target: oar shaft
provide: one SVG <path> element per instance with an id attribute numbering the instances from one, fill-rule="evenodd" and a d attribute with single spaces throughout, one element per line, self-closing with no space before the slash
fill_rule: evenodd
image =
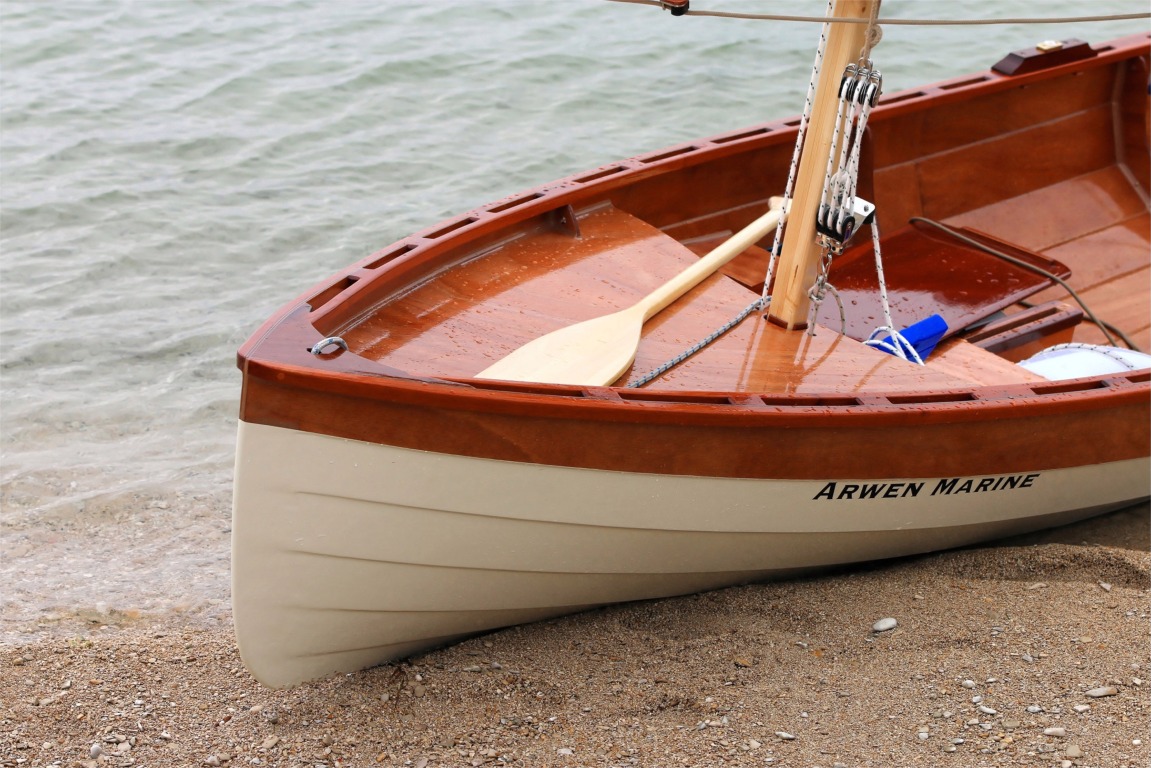
<path id="1" fill-rule="evenodd" d="M 659 312 L 741 253 L 778 227 L 782 214 L 782 198 L 772 198 L 772 208 L 686 269 L 650 293 L 634 305 L 643 308 L 643 317 L 645 321 Z"/>

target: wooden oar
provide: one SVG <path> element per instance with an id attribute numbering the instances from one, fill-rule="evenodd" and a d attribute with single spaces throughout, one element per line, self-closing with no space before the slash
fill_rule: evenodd
<path id="1" fill-rule="evenodd" d="M 638 346 L 644 322 L 663 309 L 778 226 L 783 210 L 783 197 L 771 197 L 770 210 L 676 276 L 628 308 L 556 330 L 526 344 L 478 374 L 475 378 L 576 385 L 610 385 L 620 377 L 633 362 Z"/>

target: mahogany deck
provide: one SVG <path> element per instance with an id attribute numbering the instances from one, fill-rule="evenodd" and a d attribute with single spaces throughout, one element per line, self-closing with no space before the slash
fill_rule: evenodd
<path id="1" fill-rule="evenodd" d="M 866 424 L 858 443 L 907 429 L 906 455 L 923 461 L 917 472 L 945 471 L 941 461 L 923 454 L 930 442 L 946 441 L 980 467 L 1081 462 L 1081 454 L 1053 457 L 1039 447 L 1067 430 L 1101 430 L 1124 437 L 1094 444 L 1109 456 L 1147 456 L 1147 371 L 1069 383 L 1040 381 L 1004 357 L 955 338 L 944 343 L 927 367 L 916 367 L 819 326 L 814 336 L 779 330 L 754 315 L 708 348 L 639 391 L 622 386 L 694 343 L 757 298 L 769 237 L 647 323 L 633 370 L 613 388 L 572 388 L 480 381 L 470 378 L 507 352 L 555 328 L 627 306 L 697 258 L 718 237 L 743 227 L 767 208 L 769 196 L 782 192 L 795 134 L 795 121 L 778 121 L 594 169 L 461 215 L 390 246 L 304 293 L 267 322 L 239 352 L 244 376 L 242 420 L 465 455 L 658 472 L 669 466 L 700 471 L 799 473 L 824 442 L 814 433 L 809 447 L 790 431 L 797 426 L 842 434 L 843 423 Z M 1022 308 L 1010 302 L 1067 300 L 1062 289 L 1010 284 L 1011 269 L 993 260 L 975 258 L 982 272 L 931 269 L 953 255 L 898 247 L 903 225 L 918 215 L 981 231 L 1070 268 L 1072 282 L 1099 317 L 1121 328 L 1146 349 L 1150 344 L 1149 272 L 1147 34 L 1099 48 L 1097 58 L 1013 77 L 986 73 L 888 97 L 872 115 L 870 153 L 860 188 L 873 190 L 891 260 L 897 306 L 916 293 L 919 307 L 966 306 L 953 327 Z M 788 431 L 795 460 L 755 470 L 729 432 L 746 419 L 773 435 Z M 692 424 L 673 450 L 646 447 L 665 423 Z M 312 356 L 310 348 L 327 336 L 342 336 L 350 349 Z M 576 444 L 603 430 L 605 453 L 590 456 Z M 853 305 L 848 314 L 868 319 L 851 332 L 865 336 L 875 311 Z M 1024 442 L 1003 419 L 1035 419 Z M 948 427 L 923 437 L 912 435 L 925 418 Z M 1074 338 L 1101 341 L 1095 328 L 1081 322 Z M 915 282 L 934 271 L 936 284 Z M 852 471 L 871 472 L 862 458 Z"/>
<path id="2" fill-rule="evenodd" d="M 1146 96 L 1131 84 L 1147 74 L 1145 59 L 1135 58 L 1115 67 L 1090 67 L 1071 78 L 1039 78 L 1022 89 L 992 89 L 976 103 L 956 97 L 965 90 L 996 82 L 996 75 L 981 75 L 894 97 L 872 117 L 870 147 L 861 187 L 873 189 L 884 234 L 884 259 L 895 322 L 901 328 L 936 311 L 947 319 L 950 336 L 1021 301 L 1071 300 L 1062 288 L 927 230 L 901 229 L 912 216 L 927 216 L 989 234 L 1001 241 L 994 245 L 1067 277 L 1098 316 L 1122 329 L 1142 348 L 1151 344 L 1148 192 L 1129 164 L 1148 157 L 1135 132 L 1115 126 L 1147 122 Z M 447 259 L 438 268 L 336 328 L 356 355 L 417 376 L 466 379 L 528 341 L 557 328 L 628 306 L 766 209 L 768 195 L 782 191 L 791 144 L 783 135 L 756 152 L 717 154 L 709 164 L 638 180 L 572 203 L 579 207 L 526 219 Z M 776 333 L 754 315 L 706 350 L 647 386 L 658 389 L 705 391 L 855 392 L 896 391 L 1030 380 L 1028 376 L 988 358 L 991 353 L 949 344 L 945 360 L 919 369 L 858 345 L 881 323 L 869 242 L 861 243 L 836 260 L 830 278 L 845 300 L 848 338 L 837 339 L 838 311 L 829 296 L 818 318 L 824 329 L 811 338 Z M 770 238 L 764 239 L 648 323 L 633 368 L 618 384 L 623 386 L 692 345 L 753 301 L 761 292 Z M 1083 322 L 1073 333 L 1076 341 L 1104 341 L 1095 326 Z M 690 156 L 699 146 L 639 159 L 644 163 Z M 627 167 L 610 166 L 580 179 L 610 178 Z M 911 107 L 930 97 L 939 103 L 927 110 Z M 988 182 L 988 168 L 1013 168 Z"/>

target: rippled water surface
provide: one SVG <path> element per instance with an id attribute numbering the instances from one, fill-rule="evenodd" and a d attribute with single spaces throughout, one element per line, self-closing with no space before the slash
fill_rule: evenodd
<path id="1" fill-rule="evenodd" d="M 20 639 L 62 617 L 183 612 L 210 620 L 227 618 L 230 483 L 239 382 L 234 350 L 275 308 L 336 269 L 441 218 L 563 175 L 630 155 L 799 111 L 819 28 L 812 25 L 672 17 L 651 8 L 590 0 L 571 2 L 432 0 L 426 3 L 110 1 L 69 5 L 28 0 L 0 3 L 0 315 L 2 322 L 2 412 L 0 640 Z M 1075 26 L 889 28 L 875 55 L 889 91 L 986 68 L 1008 51 L 1054 36 L 1101 40 L 1146 29 L 1145 21 Z M 1059 15 L 1146 11 L 1144 0 L 1099 2 L 982 0 L 958 4 L 886 0 L 883 13 L 894 17 Z M 778 2 L 695 2 L 697 7 L 778 11 Z M 787 12 L 820 14 L 824 2 L 789 2 Z"/>

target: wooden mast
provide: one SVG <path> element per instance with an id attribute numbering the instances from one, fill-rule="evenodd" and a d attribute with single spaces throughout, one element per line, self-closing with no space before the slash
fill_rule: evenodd
<path id="1" fill-rule="evenodd" d="M 776 268 L 769 315 L 771 321 L 788 329 L 806 328 L 810 302 L 808 292 L 816 279 L 821 251 L 816 241 L 816 219 L 823 185 L 827 159 L 834 135 L 840 82 L 846 66 L 858 60 L 868 34 L 868 25 L 860 23 L 832 23 L 830 27 L 797 177 L 794 196 L 785 228 L 779 264 Z M 871 18 L 881 0 L 837 0 L 833 18 Z"/>

